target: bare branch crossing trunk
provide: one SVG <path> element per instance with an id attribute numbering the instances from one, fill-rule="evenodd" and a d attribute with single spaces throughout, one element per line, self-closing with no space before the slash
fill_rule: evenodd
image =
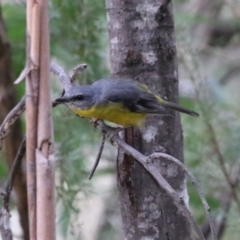
<path id="1" fill-rule="evenodd" d="M 176 51 L 174 35 L 174 25 L 171 4 L 167 5 L 169 1 L 143 0 L 131 0 L 127 1 L 117 0 L 106 0 L 110 43 L 110 54 L 112 75 L 124 78 L 130 78 L 145 84 L 154 92 L 171 101 L 178 102 L 178 72 L 176 58 Z M 125 234 L 127 240 L 149 239 L 184 240 L 191 239 L 191 227 L 187 220 L 178 210 L 173 202 L 165 192 L 157 186 L 153 180 L 139 164 L 129 157 L 119 152 L 118 161 L 118 173 L 117 178 L 122 217 Z M 181 123 L 180 118 L 178 113 L 174 113 L 174 117 L 165 115 L 157 116 L 153 116 L 147 120 L 145 126 L 140 129 L 131 129 L 125 132 L 126 141 L 145 155 L 148 155 L 154 152 L 162 152 L 167 153 L 183 161 L 183 144 Z M 175 165 L 163 160 L 156 161 L 155 165 L 166 179 L 185 201 L 189 201 L 183 172 Z"/>

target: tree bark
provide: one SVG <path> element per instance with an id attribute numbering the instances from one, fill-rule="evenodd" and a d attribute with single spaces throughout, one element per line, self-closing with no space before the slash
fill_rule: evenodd
<path id="1" fill-rule="evenodd" d="M 48 0 L 27 0 L 27 33 L 28 39 L 27 46 L 28 52 L 27 65 L 30 70 L 26 83 L 26 137 L 27 179 L 29 212 L 30 230 L 30 239 L 33 240 L 39 239 L 44 240 L 55 240 L 55 225 L 54 172 L 54 163 L 52 143 L 53 143 L 53 130 L 51 114 L 51 102 L 49 76 L 49 61 L 50 56 L 49 51 L 48 7 Z"/>
<path id="2" fill-rule="evenodd" d="M 174 27 L 172 11 L 172 5 L 164 6 L 169 1 L 143 0 L 106 0 L 108 19 L 110 46 L 110 55 L 112 75 L 124 78 L 131 78 L 137 81 L 145 84 L 155 93 L 172 102 L 178 102 L 178 74 L 176 58 L 176 51 L 174 35 Z M 182 216 L 169 197 L 163 190 L 158 188 L 153 180 L 139 164 L 129 157 L 119 152 L 117 168 L 118 173 L 117 178 L 120 204 L 125 235 L 127 240 L 134 239 L 159 239 L 184 240 L 191 239 L 191 228 L 186 218 Z M 125 134 L 126 141 L 144 154 L 148 155 L 154 152 L 162 152 L 167 153 L 183 161 L 183 142 L 180 118 L 178 113 L 174 113 L 174 116 L 160 115 L 151 116 L 147 120 L 144 126 L 140 129 L 135 128 L 127 130 Z M 155 165 L 166 179 L 185 201 L 188 202 L 188 196 L 183 172 L 173 164 L 172 165 L 163 160 L 155 162 Z"/>
<path id="3" fill-rule="evenodd" d="M 0 122 L 2 122 L 7 114 L 8 114 L 17 103 L 16 95 L 16 91 L 13 84 L 12 74 L 11 57 L 11 50 L 10 45 L 7 39 L 7 35 L 0 8 L 0 77 L 1 75 L 0 84 Z M 24 235 L 24 240 L 29 239 L 28 222 L 27 192 L 26 187 L 26 178 L 23 172 L 23 169 L 21 168 L 16 176 L 14 184 L 14 189 L 16 193 L 17 197 L 17 206 Z M 8 135 L 5 140 L 6 157 L 8 164 L 9 168 L 11 168 L 19 147 L 23 138 L 21 129 L 20 120 L 17 120 L 13 127 L 11 132 Z"/>

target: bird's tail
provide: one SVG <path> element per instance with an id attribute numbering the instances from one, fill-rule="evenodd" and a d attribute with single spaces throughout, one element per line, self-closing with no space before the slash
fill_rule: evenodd
<path id="1" fill-rule="evenodd" d="M 177 104 L 167 101 L 165 101 L 165 100 L 161 102 L 162 105 L 167 108 L 183 113 L 196 117 L 199 117 L 199 114 L 189 109 L 183 107 Z"/>

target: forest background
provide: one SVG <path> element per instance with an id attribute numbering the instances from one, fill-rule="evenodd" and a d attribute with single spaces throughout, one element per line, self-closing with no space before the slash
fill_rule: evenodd
<path id="1" fill-rule="evenodd" d="M 239 89 L 240 65 L 240 5 L 238 0 L 214 0 L 210 1 L 192 0 L 174 0 L 173 4 L 179 67 L 180 101 L 182 105 L 197 110 L 201 116 L 198 120 L 182 115 L 185 163 L 200 182 L 212 210 L 212 214 L 217 218 L 222 229 L 221 239 L 239 239 L 240 233 L 240 207 L 237 199 L 233 198 L 230 193 L 229 179 L 234 180 L 233 191 L 239 194 L 238 184 L 240 168 L 240 111 L 238 103 L 240 99 Z M 87 177 L 97 152 L 100 136 L 99 132 L 90 125 L 88 120 L 78 118 L 65 107 L 61 106 L 53 109 L 55 144 L 57 157 L 56 184 L 57 218 L 57 239 L 76 239 L 91 240 L 112 239 L 118 240 L 123 238 L 120 213 L 118 205 L 115 178 L 115 163 L 116 149 L 110 144 L 105 148 L 103 158 L 93 180 L 89 181 Z M 49 9 L 50 21 L 51 56 L 52 60 L 62 65 L 66 70 L 71 69 L 79 63 L 88 63 L 88 68 L 78 81 L 82 83 L 90 83 L 96 80 L 110 75 L 109 53 L 105 4 L 103 0 L 81 1 L 69 1 L 51 0 Z M 26 42 L 26 14 L 24 1 L 3 1 L 1 6 L 3 19 L 7 29 L 9 42 L 11 46 L 12 72 L 13 79 L 17 78 L 25 64 Z M 198 196 L 192 185 L 188 184 L 191 210 L 203 230 L 207 224 L 205 214 Z M 6 154 L 0 153 L 0 182 L 3 187 L 8 174 Z M 12 221 L 14 234 L 17 240 L 21 235 L 21 230 L 18 226 L 18 216 L 13 195 L 12 212 Z M 61 94 L 61 85 L 57 79 L 52 76 L 52 95 L 53 99 Z M 18 101 L 24 94 L 25 84 L 21 83 L 15 86 Z M 21 128 L 25 127 L 24 118 L 21 119 Z"/>

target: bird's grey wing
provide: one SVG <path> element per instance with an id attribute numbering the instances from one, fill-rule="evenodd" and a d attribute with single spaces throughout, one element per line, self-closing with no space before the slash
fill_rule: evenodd
<path id="1" fill-rule="evenodd" d="M 141 92 L 139 95 L 137 100 L 134 105 L 135 109 L 135 112 L 143 113 L 156 114 L 168 114 L 169 112 L 161 105 L 160 104 L 157 99 L 152 93 L 146 92 Z"/>
<path id="2" fill-rule="evenodd" d="M 102 104 L 106 104 L 111 102 L 116 103 L 122 103 L 124 107 L 128 108 L 130 111 L 138 113 L 161 114 L 165 114 L 169 113 L 164 107 L 160 105 L 157 99 L 153 94 L 146 91 L 143 88 L 139 87 L 137 83 L 131 80 L 118 79 L 118 80 L 105 79 L 98 82 L 99 86 L 101 85 L 101 95 L 100 99 Z"/>

